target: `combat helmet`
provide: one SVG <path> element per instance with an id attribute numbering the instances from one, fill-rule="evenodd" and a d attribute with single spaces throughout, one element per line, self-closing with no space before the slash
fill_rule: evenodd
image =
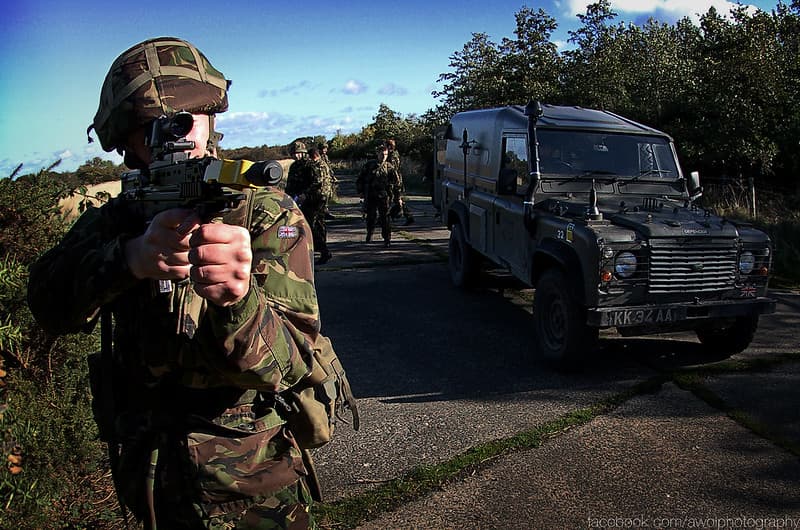
<path id="1" fill-rule="evenodd" d="M 212 115 L 226 111 L 228 107 L 227 93 L 230 83 L 195 46 L 184 40 L 172 37 L 160 37 L 139 43 L 125 51 L 113 62 L 103 84 L 98 110 L 87 132 L 94 128 L 104 151 L 119 150 L 131 131 L 163 115 L 171 116 L 179 111 Z"/>
<path id="2" fill-rule="evenodd" d="M 301 153 L 307 153 L 307 149 L 305 143 L 299 140 L 296 140 L 290 144 L 289 149 L 290 154 Z"/>

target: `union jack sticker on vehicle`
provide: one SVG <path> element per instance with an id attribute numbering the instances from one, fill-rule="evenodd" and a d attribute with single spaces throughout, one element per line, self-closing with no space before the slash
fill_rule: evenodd
<path id="1" fill-rule="evenodd" d="M 751 286 L 743 286 L 745 287 L 741 287 L 740 291 L 743 297 L 755 297 L 756 295 L 757 290 L 755 287 Z"/>

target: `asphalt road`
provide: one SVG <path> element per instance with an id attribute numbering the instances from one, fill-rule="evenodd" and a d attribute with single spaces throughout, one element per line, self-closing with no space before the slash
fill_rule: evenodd
<path id="1" fill-rule="evenodd" d="M 400 476 L 418 466 L 443 462 L 478 444 L 511 436 L 612 396 L 665 371 L 707 363 L 693 334 L 624 339 L 612 333 L 601 334 L 601 346 L 586 371 L 576 374 L 559 374 L 531 351 L 530 292 L 492 284 L 467 292 L 451 286 L 445 261 L 448 231 L 440 226 L 426 197 L 410 197 L 417 223 L 398 229 L 391 248 L 363 243 L 364 229 L 356 199 L 347 196 L 332 209 L 337 219 L 329 223 L 329 244 L 335 258 L 316 271 L 323 330 L 331 339 L 346 368 L 359 405 L 362 426 L 359 432 L 340 424 L 334 442 L 314 452 L 326 502 L 351 497 Z M 800 526 L 800 468 L 796 455 L 749 431 L 693 395 L 668 383 L 654 396 L 638 396 L 607 417 L 601 417 L 538 450 L 498 460 L 483 472 L 365 525 L 371 528 L 496 528 L 591 527 L 592 515 L 625 513 L 700 514 L 752 513 L 757 509 L 795 514 Z M 800 362 L 763 374 L 722 374 L 705 382 L 732 407 L 744 409 L 780 436 L 800 445 L 800 416 L 797 405 Z M 753 345 L 739 357 L 746 359 L 799 351 L 800 295 L 779 292 L 779 313 L 763 318 Z M 703 461 L 720 485 L 717 492 L 695 493 L 684 469 L 695 469 Z M 721 454 L 718 442 L 744 436 L 750 443 Z M 739 489 L 723 471 L 733 463 L 741 472 Z M 769 472 L 754 464 L 753 446 L 759 450 L 758 458 L 772 458 Z M 689 463 L 682 456 L 687 450 L 697 453 Z M 570 472 L 582 486 L 570 485 Z M 569 460 L 571 472 L 559 467 Z"/>

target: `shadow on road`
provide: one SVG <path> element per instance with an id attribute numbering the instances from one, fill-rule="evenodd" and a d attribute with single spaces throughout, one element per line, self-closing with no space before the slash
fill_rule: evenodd
<path id="1" fill-rule="evenodd" d="M 603 381 L 625 380 L 652 374 L 652 368 L 659 371 L 720 360 L 706 357 L 692 333 L 677 337 L 637 338 L 604 337 L 582 372 L 563 374 L 537 356 L 532 347 L 532 318 L 526 301 L 510 300 L 517 294 L 495 289 L 459 290 L 451 285 L 445 264 L 427 264 L 320 273 L 317 279 L 323 318 L 323 331 L 331 337 L 348 371 L 356 395 L 363 398 L 372 397 L 388 402 L 418 402 L 457 399 L 497 399 L 503 395 L 536 390 L 591 386 Z"/>

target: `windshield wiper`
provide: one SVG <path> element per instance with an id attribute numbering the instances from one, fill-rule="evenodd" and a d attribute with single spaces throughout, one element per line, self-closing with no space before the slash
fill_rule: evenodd
<path id="1" fill-rule="evenodd" d="M 559 179 L 559 185 L 572 182 L 583 180 L 591 181 L 596 180 L 606 183 L 612 184 L 617 182 L 619 175 L 616 173 L 608 171 L 594 170 L 587 170 L 580 174 L 574 175 L 566 179 Z"/>
<path id="2" fill-rule="evenodd" d="M 654 175 L 658 175 L 671 174 L 673 170 L 661 169 L 657 169 L 653 168 L 651 169 L 641 170 L 639 175 L 631 178 L 626 182 L 634 182 L 638 180 L 643 177 Z"/>

